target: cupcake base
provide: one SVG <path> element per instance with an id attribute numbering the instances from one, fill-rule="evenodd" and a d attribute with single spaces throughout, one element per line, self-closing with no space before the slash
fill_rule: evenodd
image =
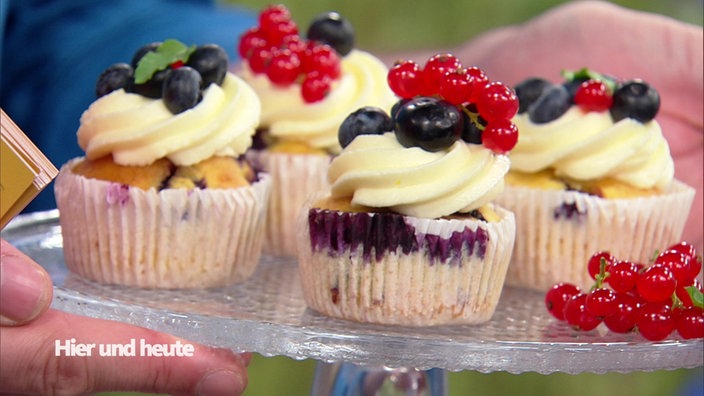
<path id="1" fill-rule="evenodd" d="M 259 260 L 263 238 L 266 205 L 271 183 L 268 175 L 260 174 L 258 180 L 248 187 L 229 189 L 186 189 L 144 190 L 122 184 L 87 178 L 70 172 L 78 159 L 64 165 L 56 181 L 55 192 L 62 230 L 65 260 L 69 270 L 96 282 L 152 288 L 206 288 L 226 286 L 246 279 L 254 272 Z"/>
<path id="2" fill-rule="evenodd" d="M 497 207 L 501 221 L 488 223 L 477 220 L 446 220 L 422 219 L 386 213 L 353 213 L 313 208 L 304 210 L 300 220 L 302 231 L 299 235 L 299 266 L 305 301 L 313 309 L 328 316 L 361 322 L 413 326 L 481 323 L 490 319 L 499 301 L 514 241 L 515 227 L 513 214 Z"/>
<path id="3" fill-rule="evenodd" d="M 638 198 L 606 199 L 574 191 L 551 190 L 506 186 L 505 191 L 495 202 L 516 214 L 517 237 L 511 265 L 506 278 L 506 284 L 544 291 L 559 282 L 571 282 L 586 290 L 594 284 L 586 269 L 588 260 L 596 251 L 608 251 L 620 259 L 626 259 L 645 264 L 651 260 L 656 249 L 663 249 L 680 240 L 695 193 L 691 187 L 675 180 L 672 187 L 663 194 Z"/>

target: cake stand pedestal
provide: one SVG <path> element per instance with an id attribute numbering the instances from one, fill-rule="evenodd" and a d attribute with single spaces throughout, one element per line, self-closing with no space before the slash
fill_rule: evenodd
<path id="1" fill-rule="evenodd" d="M 328 393 L 332 390 L 349 391 L 368 385 L 398 390 L 397 384 L 417 383 L 425 393 L 395 393 L 402 395 L 424 394 L 440 395 L 446 392 L 446 371 L 472 370 L 482 372 L 506 371 L 511 373 L 534 372 L 545 374 L 561 371 L 568 374 L 668 370 L 703 366 L 704 340 L 684 340 L 673 334 L 672 338 L 657 342 L 648 342 L 638 334 L 615 334 L 601 327 L 588 332 L 579 332 L 553 319 L 543 307 L 543 293 L 508 287 L 504 289 L 495 314 L 489 322 L 480 325 L 446 326 L 419 328 L 362 324 L 325 317 L 307 308 L 302 296 L 296 263 L 292 259 L 263 256 L 255 274 L 248 281 L 227 288 L 189 291 L 151 290 L 98 284 L 69 273 L 63 260 L 62 242 L 57 210 L 18 216 L 2 232 L 2 237 L 44 266 L 51 275 L 55 285 L 53 308 L 90 317 L 120 321 L 172 334 L 194 342 L 269 356 L 283 355 L 297 360 L 311 358 L 320 362 L 315 383 L 316 391 L 336 395 L 361 395 L 365 393 Z"/>

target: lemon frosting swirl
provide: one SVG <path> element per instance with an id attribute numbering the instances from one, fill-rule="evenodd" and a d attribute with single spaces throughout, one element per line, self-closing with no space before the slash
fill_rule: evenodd
<path id="1" fill-rule="evenodd" d="M 99 98 L 82 114 L 77 135 L 79 145 L 86 153 L 87 158 L 94 159 L 111 154 L 115 162 L 121 165 L 134 166 L 148 165 L 161 158 L 166 158 L 178 165 L 190 165 L 211 157 L 228 155 L 237 156 L 244 153 L 250 146 L 259 121 L 261 106 L 257 95 L 243 80 L 231 73 L 227 73 L 222 85 L 212 84 L 205 89 L 202 101 L 192 108 L 178 114 L 171 113 L 160 99 L 152 99 L 120 89 Z"/>
<path id="2" fill-rule="evenodd" d="M 359 135 L 337 156 L 332 160 L 328 173 L 332 197 L 352 197 L 352 204 L 378 208 L 388 208 L 400 214 L 426 218 L 437 218 L 457 213 L 467 213 L 484 205 L 500 194 L 503 189 L 504 176 L 508 171 L 510 162 L 507 156 L 496 154 L 480 145 L 469 144 L 459 140 L 446 150 L 430 152 L 417 147 L 406 148 L 399 143 L 392 131 L 381 135 Z"/>
<path id="3" fill-rule="evenodd" d="M 288 87 L 279 87 L 272 84 L 264 74 L 255 75 L 245 64 L 240 73 L 243 79 L 251 85 L 260 97 L 262 104 L 261 126 L 267 128 L 272 137 L 302 142 L 311 147 L 327 150 L 332 153 L 337 153 L 341 150 L 337 138 L 339 125 L 353 111 L 364 106 L 374 106 L 388 110 L 396 100 L 386 81 L 388 69 L 380 60 L 367 52 L 355 49 L 341 59 L 341 78 L 333 82 L 330 93 L 322 100 L 314 103 L 306 103 L 302 98 L 299 84 L 294 84 Z"/>
<path id="4" fill-rule="evenodd" d="M 535 172 L 547 169 L 553 169 L 556 175 L 579 180 L 596 180 L 604 178 L 612 178 L 638 188 L 663 188 L 669 185 L 674 177 L 674 165 L 667 142 L 658 123 L 654 120 L 644 123 L 628 118 L 623 119 L 615 123 L 608 112 L 585 112 L 574 105 L 561 117 L 551 122 L 543 124 L 536 124 L 530 121 L 527 113 L 516 115 L 513 120 L 519 130 L 518 142 L 510 154 L 512 169 L 524 172 Z"/>

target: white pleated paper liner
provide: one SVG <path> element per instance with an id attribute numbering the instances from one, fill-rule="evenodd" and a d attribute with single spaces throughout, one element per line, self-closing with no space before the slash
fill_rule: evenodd
<path id="1" fill-rule="evenodd" d="M 506 280 L 506 284 L 545 291 L 557 282 L 571 282 L 587 290 L 594 283 L 587 271 L 587 261 L 597 251 L 608 251 L 618 258 L 631 260 L 646 264 L 652 259 L 656 249 L 662 250 L 675 243 L 680 241 L 695 193 L 694 189 L 676 180 L 670 189 L 661 195 L 626 199 L 606 199 L 574 191 L 543 190 L 531 188 L 506 186 L 502 195 L 494 201 L 515 213 L 517 234 L 513 256 Z"/>
<path id="2" fill-rule="evenodd" d="M 79 158 L 63 166 L 55 184 L 55 194 L 60 215 L 65 259 L 68 268 L 79 275 L 98 282 L 152 288 L 207 288 L 224 286 L 243 281 L 253 273 L 259 261 L 264 232 L 265 210 L 271 183 L 268 175 L 259 173 L 259 179 L 250 186 L 233 189 L 183 189 L 145 190 L 116 183 L 86 178 L 69 171 Z"/>
<path id="3" fill-rule="evenodd" d="M 495 208 L 501 218 L 499 222 L 488 223 L 476 220 L 442 220 L 413 218 L 399 215 L 344 212 L 305 207 L 299 219 L 301 231 L 297 238 L 299 245 L 299 267 L 304 297 L 310 308 L 328 316 L 361 322 L 398 325 L 421 326 L 482 323 L 490 319 L 499 301 L 514 241 L 515 227 L 513 214 L 501 208 Z"/>
<path id="4" fill-rule="evenodd" d="M 298 215 L 307 198 L 312 194 L 328 188 L 327 172 L 330 162 L 330 157 L 326 155 L 306 154 L 300 154 L 250 150 L 247 154 L 247 158 L 257 167 L 268 173 L 272 179 L 272 187 L 265 228 L 265 241 L 263 249 L 264 253 L 280 256 L 296 256 L 296 236 L 299 232 L 296 221 Z"/>

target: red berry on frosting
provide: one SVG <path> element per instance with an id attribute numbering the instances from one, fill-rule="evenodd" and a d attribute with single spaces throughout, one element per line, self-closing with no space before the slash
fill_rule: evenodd
<path id="1" fill-rule="evenodd" d="M 598 80 L 589 80 L 581 83 L 574 96 L 574 103 L 584 110 L 587 111 L 596 111 L 594 112 L 609 111 L 613 101 L 612 96 L 608 89 L 607 85 L 603 82 Z"/>
<path id="2" fill-rule="evenodd" d="M 257 48 L 261 48 L 266 46 L 267 42 L 261 33 L 260 28 L 254 27 L 247 30 L 240 38 L 238 45 L 238 53 L 242 59 L 246 59 L 250 57 L 253 50 Z"/>
<path id="3" fill-rule="evenodd" d="M 259 48 L 254 48 L 248 60 L 249 66 L 253 73 L 257 74 L 264 73 L 267 69 L 272 57 L 272 51 L 268 48 L 263 47 Z"/>
<path id="4" fill-rule="evenodd" d="M 463 69 L 459 69 L 445 73 L 440 81 L 439 90 L 440 95 L 446 100 L 451 103 L 458 105 L 469 102 L 472 98 L 473 90 L 472 77 Z"/>
<path id="5" fill-rule="evenodd" d="M 429 96 L 436 94 L 442 78 L 445 73 L 462 68 L 461 62 L 452 54 L 436 54 L 427 60 L 422 72 L 423 78 L 423 82 L 421 94 Z"/>
<path id="6" fill-rule="evenodd" d="M 507 152 L 514 148 L 518 139 L 518 127 L 509 120 L 503 119 L 488 122 L 482 134 L 482 142 L 485 147 L 495 152 L 502 154 Z"/>
<path id="7" fill-rule="evenodd" d="M 387 76 L 387 81 L 390 88 L 396 95 L 404 99 L 410 99 L 420 94 L 423 84 L 422 70 L 418 64 L 411 60 L 403 60 L 395 63 L 390 69 Z"/>
<path id="8" fill-rule="evenodd" d="M 282 50 L 278 50 L 273 53 L 271 61 L 266 70 L 266 74 L 272 83 L 281 86 L 287 86 L 295 82 L 301 71 L 301 62 L 298 55 L 287 49 Z"/>
<path id="9" fill-rule="evenodd" d="M 509 87 L 499 82 L 490 82 L 483 87 L 477 94 L 477 108 L 481 116 L 489 122 L 497 120 L 509 120 L 518 112 L 518 100 L 513 90 Z"/>
<path id="10" fill-rule="evenodd" d="M 325 44 L 314 44 L 306 50 L 303 60 L 302 69 L 304 73 L 317 72 L 327 75 L 333 79 L 335 79 L 339 77 L 341 73 L 341 68 L 339 56 L 333 48 Z"/>
<path id="11" fill-rule="evenodd" d="M 306 75 L 302 83 L 301 88 L 302 97 L 306 103 L 313 103 L 321 100 L 325 98 L 331 89 L 331 78 L 324 74 L 314 71 Z"/>
<path id="12" fill-rule="evenodd" d="M 291 20 L 291 15 L 289 10 L 284 5 L 280 4 L 275 4 L 277 5 L 272 5 L 264 9 L 259 15 L 259 24 L 264 30 L 268 30 L 273 26 L 279 23 L 285 22 Z"/>

